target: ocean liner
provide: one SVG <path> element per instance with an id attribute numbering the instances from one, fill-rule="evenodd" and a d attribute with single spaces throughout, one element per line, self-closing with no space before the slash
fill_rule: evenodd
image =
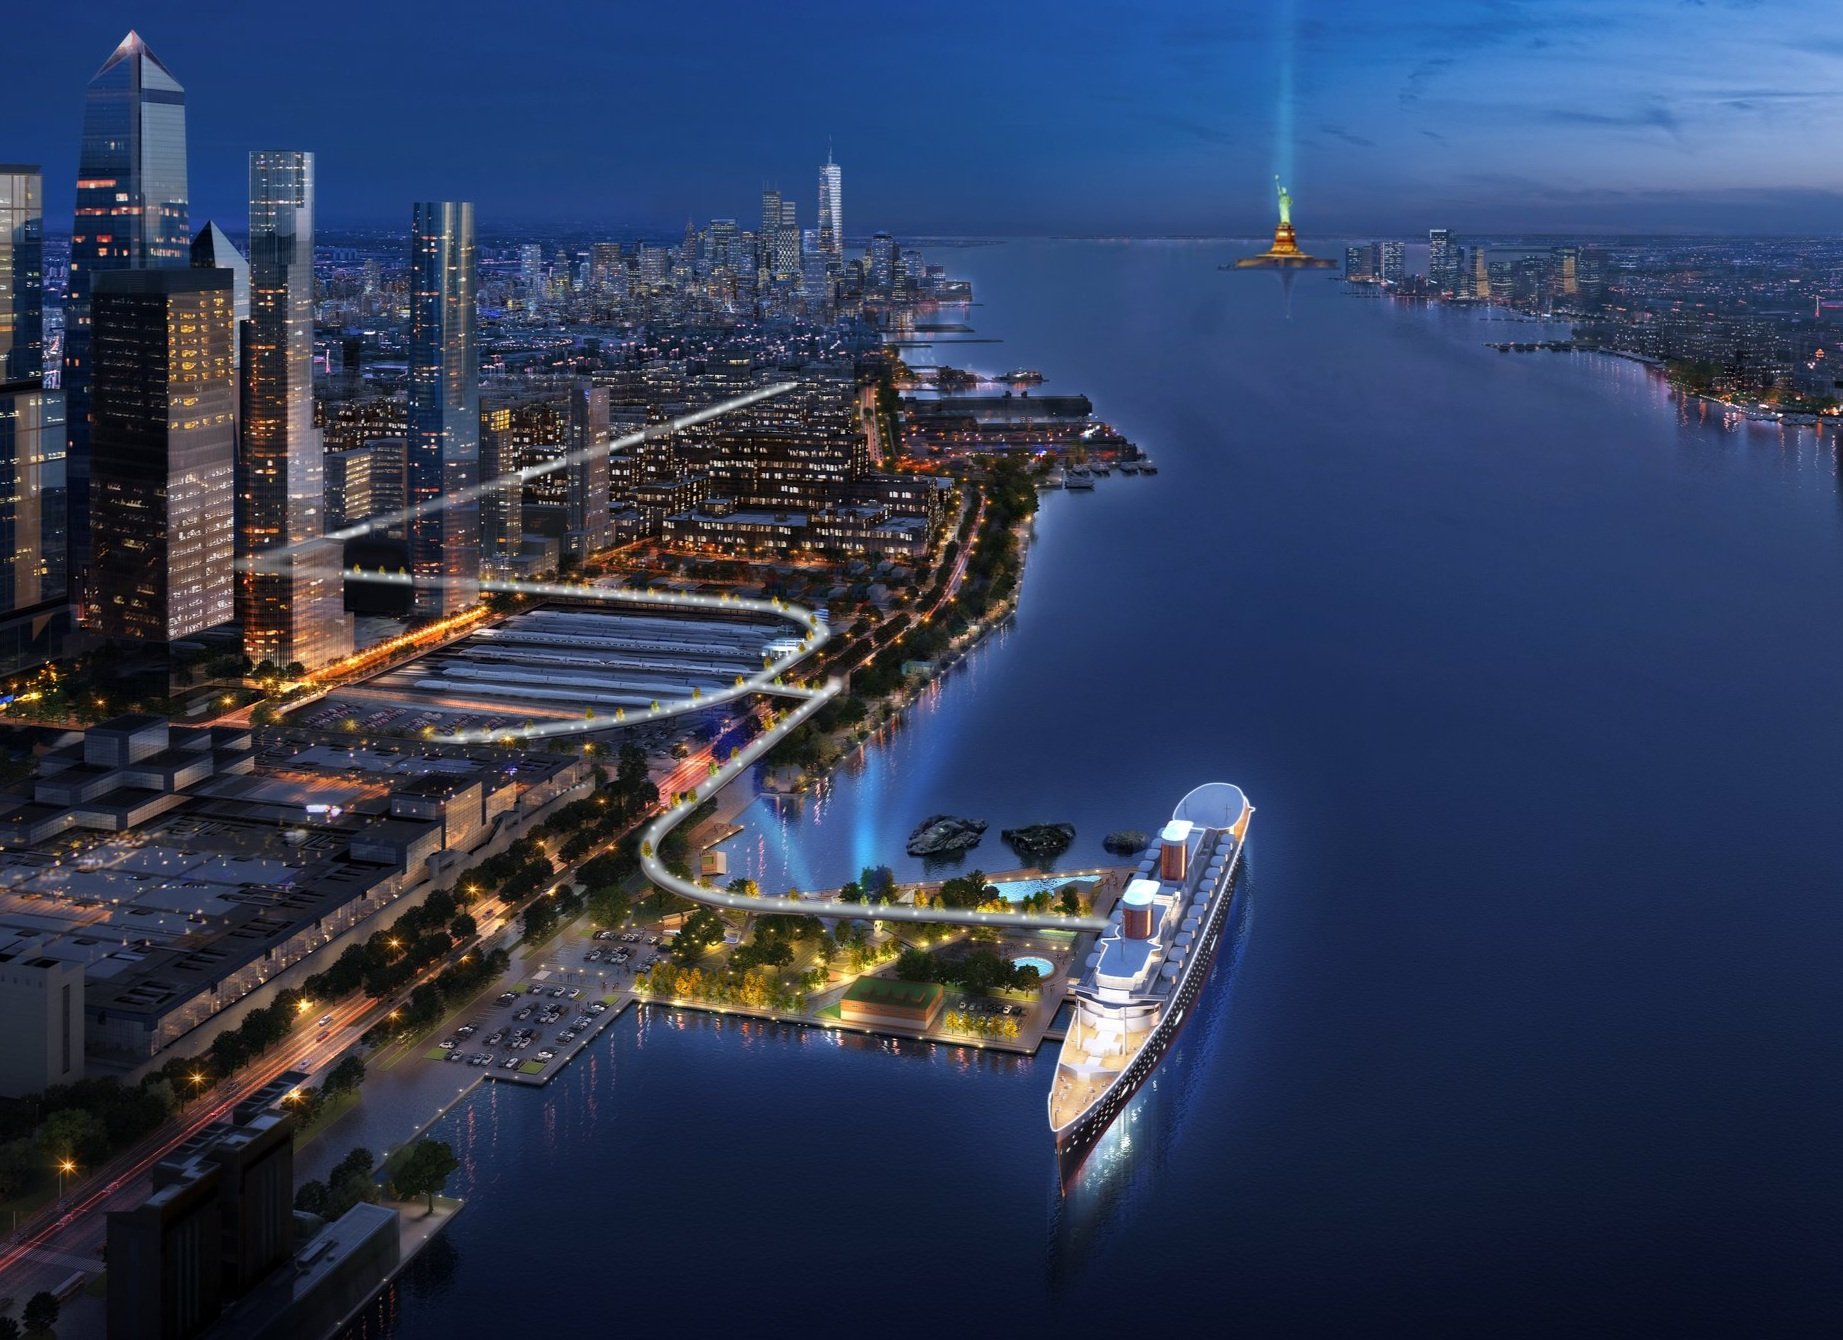
<path id="1" fill-rule="evenodd" d="M 1253 808 L 1237 786 L 1211 782 L 1185 795 L 1130 881 L 1076 984 L 1076 1008 L 1060 1053 L 1048 1104 L 1064 1189 L 1071 1184 L 1090 1151 L 1166 1053 L 1196 1001 L 1221 939 Z"/>

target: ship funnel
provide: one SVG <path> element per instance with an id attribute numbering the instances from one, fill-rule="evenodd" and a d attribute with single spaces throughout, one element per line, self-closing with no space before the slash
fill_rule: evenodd
<path id="1" fill-rule="evenodd" d="M 1125 938 L 1136 940 L 1150 939 L 1153 932 L 1155 906 L 1154 897 L 1158 890 L 1158 884 L 1153 880 L 1137 879 L 1129 883 L 1121 899 L 1122 929 Z"/>
<path id="2" fill-rule="evenodd" d="M 1160 877 L 1165 881 L 1182 883 L 1187 877 L 1188 865 L 1188 840 L 1194 826 L 1190 820 L 1172 819 L 1161 831 Z"/>

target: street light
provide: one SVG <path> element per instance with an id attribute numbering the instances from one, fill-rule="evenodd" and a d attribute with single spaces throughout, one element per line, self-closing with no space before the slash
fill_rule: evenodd
<path id="1" fill-rule="evenodd" d="M 77 1168 L 73 1160 L 65 1158 L 60 1160 L 57 1166 L 59 1177 L 59 1187 L 58 1196 L 61 1202 L 65 1191 L 65 1180 L 67 1176 L 76 1172 Z"/>

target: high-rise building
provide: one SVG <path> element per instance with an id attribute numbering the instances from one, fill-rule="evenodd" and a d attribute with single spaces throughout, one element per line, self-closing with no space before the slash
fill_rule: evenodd
<path id="1" fill-rule="evenodd" d="M 774 245 L 774 271 L 777 281 L 784 281 L 798 277 L 800 273 L 800 231 L 798 226 L 796 203 L 790 199 L 784 199 L 781 204 L 780 224 L 775 234 Z"/>
<path id="2" fill-rule="evenodd" d="M 1458 253 L 1451 230 L 1446 228 L 1429 229 L 1428 277 L 1431 284 L 1435 289 L 1451 291 L 1455 286 L 1458 267 Z"/>
<path id="3" fill-rule="evenodd" d="M 1363 244 L 1346 247 L 1343 278 L 1348 282 L 1359 283 L 1371 283 L 1375 281 L 1380 263 L 1376 244 Z"/>
<path id="4" fill-rule="evenodd" d="M 610 426 L 609 393 L 606 387 L 579 385 L 570 390 L 569 403 L 569 423 L 566 444 L 572 462 L 566 468 L 567 477 L 566 512 L 567 518 L 563 541 L 563 553 L 584 559 L 611 544 L 610 523 L 609 460 Z"/>
<path id="5" fill-rule="evenodd" d="M 69 627 L 67 572 L 65 401 L 61 391 L 45 389 L 43 374 L 43 246 L 42 175 L 36 166 L 0 165 L 0 673 L 10 673 L 57 657 Z"/>
<path id="6" fill-rule="evenodd" d="M 325 542 L 324 444 L 313 420 L 313 258 L 314 160 L 311 152 L 255 151 L 249 157 L 250 310 L 241 376 L 237 614 L 248 659 L 314 670 L 351 654 L 353 623 L 344 611 L 340 551 Z"/>
<path id="7" fill-rule="evenodd" d="M 91 80 L 87 90 L 78 173 L 65 318 L 63 382 L 69 418 L 69 521 L 72 576 L 81 581 L 90 564 L 90 426 L 92 418 L 91 293 L 95 276 L 113 270 L 187 265 L 190 239 L 184 89 L 132 30 Z"/>
<path id="8" fill-rule="evenodd" d="M 1405 248 L 1403 242 L 1390 240 L 1377 244 L 1377 275 L 1381 282 L 1389 284 L 1400 284 L 1405 276 Z"/>
<path id="9" fill-rule="evenodd" d="M 762 193 L 761 228 L 757 235 L 758 269 L 769 273 L 773 272 L 778 254 L 777 238 L 782 218 L 782 200 L 778 189 L 765 188 Z"/>
<path id="10" fill-rule="evenodd" d="M 248 321 L 250 314 L 250 268 L 248 260 L 224 231 L 213 221 L 208 221 L 193 238 L 190 248 L 190 261 L 193 268 L 229 270 L 233 278 L 233 308 L 238 334 L 236 359 L 240 367 L 243 323 Z"/>
<path id="11" fill-rule="evenodd" d="M 90 294 L 93 325 L 93 596 L 88 609 L 88 624 L 105 636 L 167 644 L 230 620 L 235 614 L 235 378 L 232 365 L 234 322 L 232 276 L 222 269 L 113 270 L 96 276 Z"/>
<path id="12" fill-rule="evenodd" d="M 834 162 L 829 146 L 827 162 L 819 168 L 818 241 L 820 253 L 831 261 L 842 263 L 843 248 L 842 199 L 842 167 Z"/>
<path id="13" fill-rule="evenodd" d="M 891 235 L 883 231 L 874 234 L 868 249 L 869 275 L 872 288 L 880 295 L 887 295 L 893 286 L 897 247 Z"/>
<path id="14" fill-rule="evenodd" d="M 590 287 L 598 292 L 611 292 L 617 288 L 617 274 L 622 268 L 621 248 L 619 242 L 592 243 L 590 255 Z"/>
<path id="15" fill-rule="evenodd" d="M 479 480 L 479 368 L 476 344 L 476 270 L 473 206 L 465 202 L 422 202 L 413 207 L 406 474 L 409 506 L 432 508 L 409 522 L 410 571 L 417 584 L 412 608 L 417 615 L 440 616 L 461 610 L 477 601 L 480 560 L 479 503 L 467 496 Z"/>
<path id="16" fill-rule="evenodd" d="M 525 486 L 519 472 L 524 464 L 522 448 L 523 425 L 510 400 L 496 399 L 482 404 L 479 466 L 482 482 L 488 486 L 479 499 L 481 555 L 482 567 L 504 570 L 519 556 L 523 542 L 523 514 Z"/>

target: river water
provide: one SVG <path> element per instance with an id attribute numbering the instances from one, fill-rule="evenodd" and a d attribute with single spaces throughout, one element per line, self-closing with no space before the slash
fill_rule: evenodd
<path id="1" fill-rule="evenodd" d="M 1350 296 L 1315 276 L 1299 280 L 1288 313 L 1272 276 L 1218 273 L 1226 245 L 1041 241 L 958 250 L 949 267 L 974 279 L 978 334 L 1005 339 L 938 355 L 988 371 L 1040 366 L 1050 391 L 1079 391 L 1158 460 L 1162 473 L 1046 500 L 1017 621 L 915 708 L 906 725 L 799 808 L 756 805 L 732 859 L 771 887 L 837 882 L 876 860 L 918 877 L 901 841 L 920 817 L 946 810 L 993 823 L 975 864 L 1011 866 L 996 829 L 1037 820 L 1077 824 L 1069 867 L 1095 862 L 1109 828 L 1152 828 L 1195 783 L 1236 781 L 1257 805 L 1246 897 L 1197 1019 L 1078 1192 L 1060 1199 L 1044 1112 L 1054 1050 L 1027 1061 L 656 1012 L 622 1022 L 543 1094 L 490 1087 L 447 1120 L 471 1206 L 380 1310 L 383 1329 L 405 1338 L 667 1325 L 779 1332 L 850 1327 L 895 1336 L 1208 1327 L 1207 1334 L 1552 1334 L 1562 1329 L 1680 1334 L 1830 1330 L 1843 1307 L 1843 1176 L 1838 1163 L 1843 1001 L 1843 515 L 1834 450 L 1813 431 L 1728 423 L 1677 401 L 1641 366 L 1595 355 L 1494 353 L 1484 340 L 1534 337 L 1535 326 Z"/>

